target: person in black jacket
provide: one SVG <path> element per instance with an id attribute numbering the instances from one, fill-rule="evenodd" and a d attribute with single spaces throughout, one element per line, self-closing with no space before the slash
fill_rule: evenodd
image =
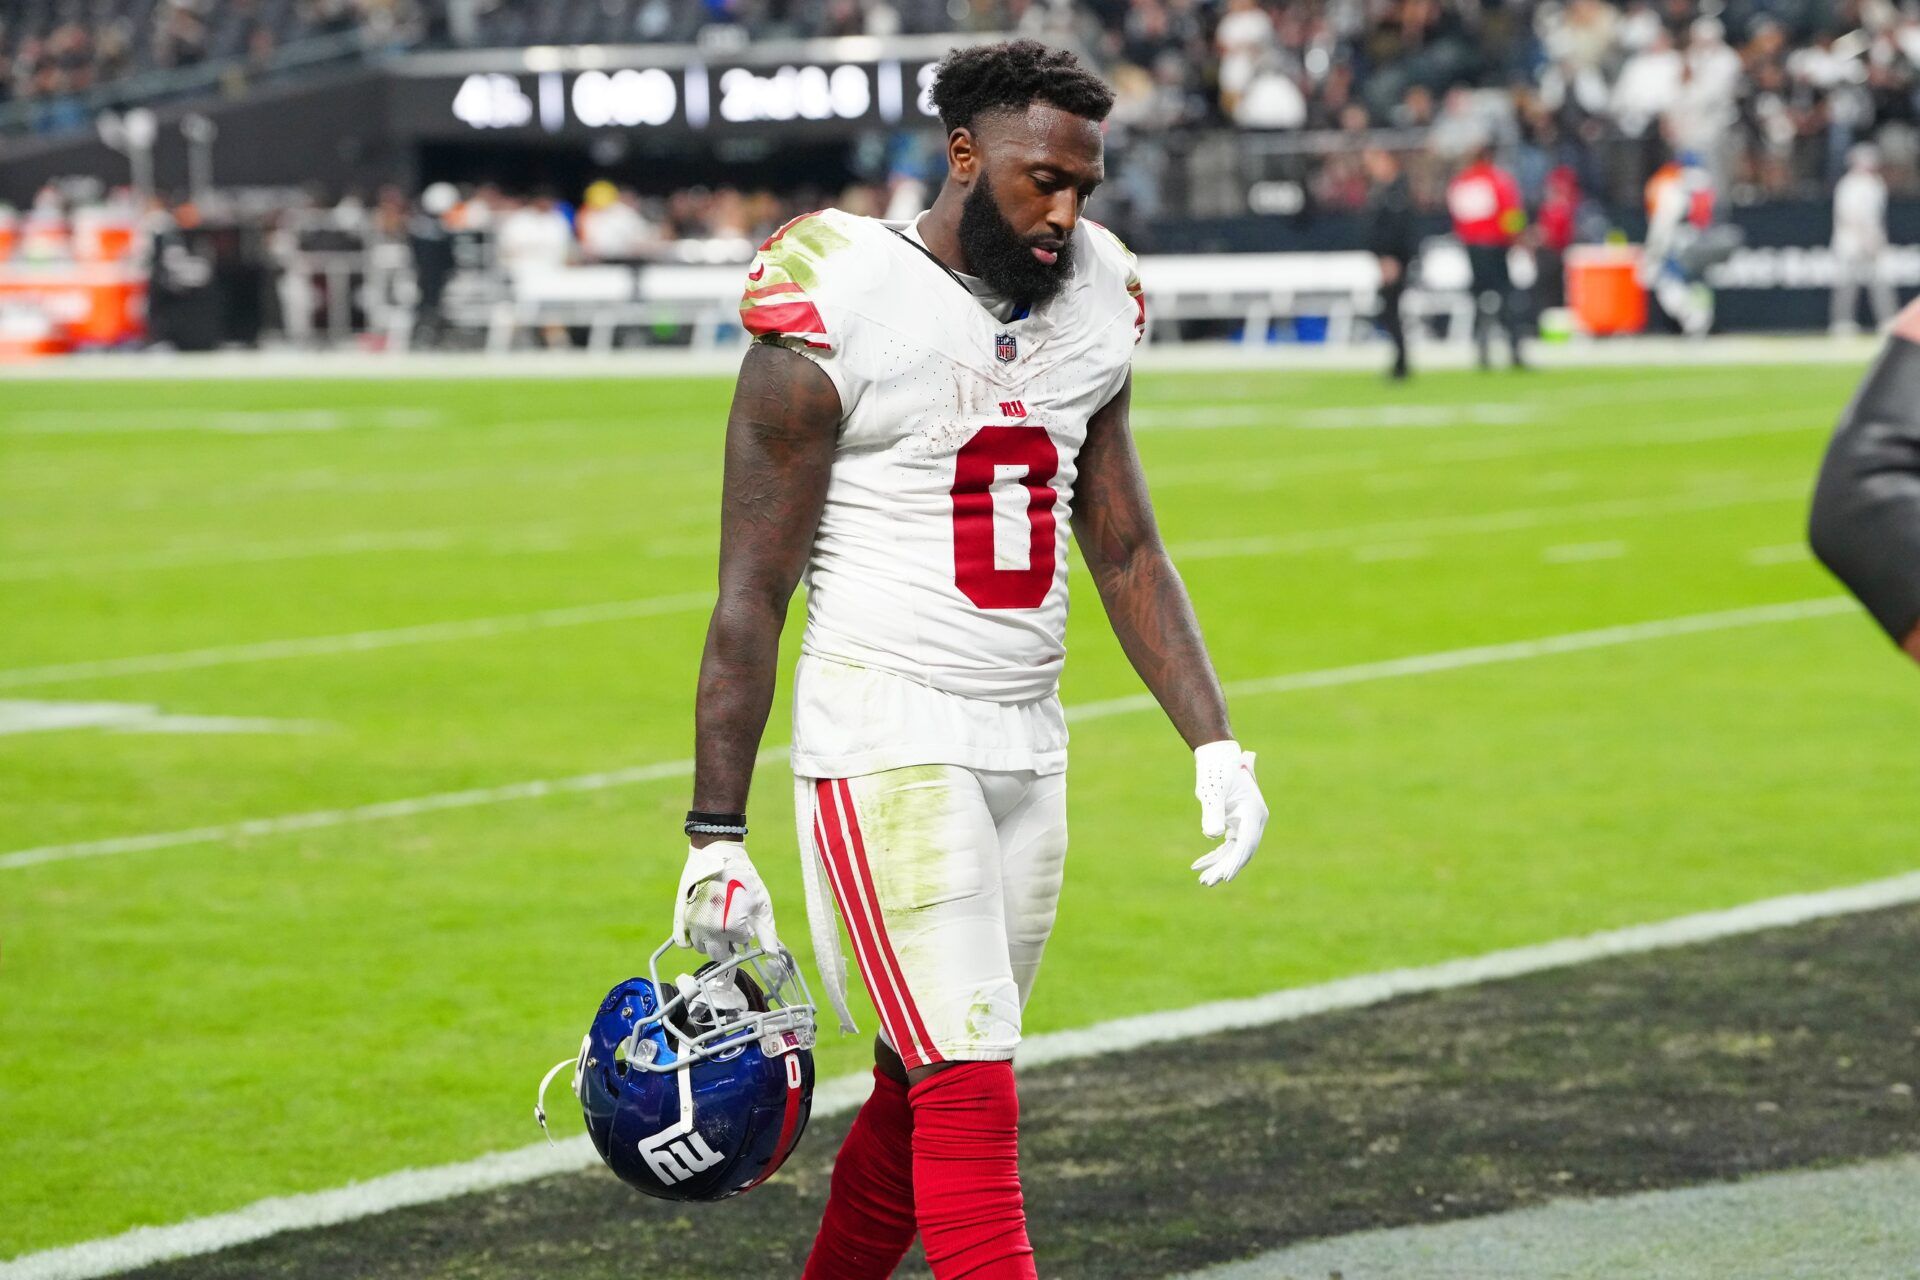
<path id="1" fill-rule="evenodd" d="M 1378 258 L 1381 276 L 1379 322 L 1395 347 L 1391 377 L 1404 380 L 1409 374 L 1407 341 L 1402 314 L 1402 301 L 1418 246 L 1411 189 L 1396 157 L 1382 148 L 1369 148 L 1362 159 L 1372 183 L 1366 206 L 1368 250 Z"/>
<path id="2" fill-rule="evenodd" d="M 1813 551 L 1869 611 L 1895 642 L 1920 662 L 1920 300 L 1899 315 L 1885 349 L 1841 418 L 1820 471 L 1809 521 L 1809 538 Z"/>

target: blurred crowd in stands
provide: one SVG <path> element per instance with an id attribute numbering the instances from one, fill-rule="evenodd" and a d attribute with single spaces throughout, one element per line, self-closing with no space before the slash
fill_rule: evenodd
<path id="1" fill-rule="evenodd" d="M 442 182 L 429 187 L 414 206 L 397 187 L 384 190 L 366 222 L 376 234 L 395 239 L 433 233 L 421 224 L 431 220 L 450 233 L 486 233 L 501 267 L 555 268 L 573 264 L 659 260 L 744 261 L 755 246 L 797 213 L 828 205 L 875 216 L 910 216 L 923 208 L 928 195 L 918 183 L 897 183 L 892 191 L 863 183 L 832 192 L 818 190 L 778 195 L 768 190 L 742 191 L 729 187 L 692 187 L 661 198 L 645 198 L 633 190 L 604 180 L 591 183 L 577 201 L 548 190 L 516 197 L 489 183 L 464 189 Z M 333 210 L 338 219 L 349 222 L 359 219 L 356 205 Z"/>
<path id="2" fill-rule="evenodd" d="M 281 46 L 302 41 L 350 39 L 355 45 L 371 48 L 411 45 L 426 35 L 425 12 L 416 0 L 15 0 L 0 7 L 0 101 L 58 103 L 137 74 L 224 64 L 237 74 L 267 71 Z"/>
<path id="3" fill-rule="evenodd" d="M 1876 141 L 1896 191 L 1920 184 L 1920 0 L 1124 0 L 17 0 L 0 8 L 0 100 L 58 103 L 132 73 L 219 61 L 263 70 L 287 44 L 351 36 L 369 47 L 706 40 L 963 30 L 1015 32 L 1091 50 L 1116 86 L 1118 139 L 1150 141 L 1230 125 L 1246 136 L 1282 138 L 1308 131 L 1326 140 L 1310 181 L 1319 204 L 1355 208 L 1365 193 L 1356 147 L 1338 146 L 1339 135 L 1386 129 L 1420 130 L 1444 165 L 1487 136 L 1518 156 L 1519 178 L 1537 195 L 1548 171 L 1570 166 L 1589 191 L 1634 192 L 1669 151 L 1697 150 L 1735 201 L 1830 191 L 1854 143 Z M 40 113 L 37 123 L 73 126 L 72 113 Z M 1145 169 L 1166 161 L 1148 144 Z M 1437 181 L 1416 178 L 1430 197 Z"/>
<path id="4" fill-rule="evenodd" d="M 486 246 L 491 261 L 503 267 L 553 268 L 590 263 L 660 261 L 746 261 L 757 244 L 798 213 L 829 205 L 872 216 L 909 217 L 924 207 L 931 194 L 919 182 L 902 178 L 887 186 L 866 184 L 791 192 L 695 186 L 655 199 L 602 179 L 575 196 L 548 189 L 514 195 L 495 185 L 432 184 L 416 198 L 396 187 L 383 188 L 370 201 L 354 195 L 323 203 L 308 192 L 281 189 L 213 193 L 198 199 L 139 199 L 126 189 L 105 190 L 97 181 L 83 179 L 46 186 L 28 207 L 15 212 L 0 204 L 0 263 L 63 262 L 75 256 L 74 228 L 104 221 L 133 227 L 137 244 L 173 227 L 227 223 L 257 226 L 272 236 L 314 236 L 317 241 L 341 247 L 465 235 Z"/>

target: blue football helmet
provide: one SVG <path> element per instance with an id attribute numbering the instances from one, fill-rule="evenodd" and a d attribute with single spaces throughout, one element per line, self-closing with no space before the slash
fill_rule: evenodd
<path id="1" fill-rule="evenodd" d="M 790 953 L 756 948 L 665 983 L 659 978 L 659 964 L 671 941 L 652 953 L 647 974 L 617 984 L 600 1004 L 573 1065 L 573 1085 L 592 1144 L 617 1177 L 648 1195 L 675 1201 L 712 1201 L 740 1194 L 772 1176 L 797 1145 L 809 1118 L 814 1082 L 815 1006 Z M 570 1064 L 562 1061 L 542 1079 L 535 1117 L 545 1130 L 544 1095 L 553 1077 Z"/>

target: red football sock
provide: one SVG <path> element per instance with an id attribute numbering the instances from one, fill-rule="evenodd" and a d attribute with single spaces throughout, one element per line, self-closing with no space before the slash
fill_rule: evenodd
<path id="1" fill-rule="evenodd" d="M 906 1086 L 876 1070 L 874 1089 L 858 1113 L 837 1156 L 831 1176 L 829 1198 L 821 1226 L 808 1259 L 802 1280 L 882 1280 L 891 1274 L 911 1244 L 916 1231 L 912 1179 L 912 1118 Z"/>
<path id="2" fill-rule="evenodd" d="M 1019 1178 L 1017 1140 L 1018 1102 L 1011 1062 L 962 1062 L 942 1069 L 911 1088 L 914 1203 L 924 1250 L 936 1280 L 1034 1280 L 1037 1274 L 1027 1233 Z"/>

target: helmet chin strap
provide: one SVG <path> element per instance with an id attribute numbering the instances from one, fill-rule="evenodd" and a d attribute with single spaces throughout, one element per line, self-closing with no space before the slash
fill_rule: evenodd
<path id="1" fill-rule="evenodd" d="M 550 1145 L 556 1145 L 549 1129 L 547 1115 L 544 1106 L 544 1097 L 554 1077 L 562 1071 L 578 1062 L 577 1056 L 558 1062 L 545 1074 L 540 1083 L 534 1111 L 536 1119 Z"/>

